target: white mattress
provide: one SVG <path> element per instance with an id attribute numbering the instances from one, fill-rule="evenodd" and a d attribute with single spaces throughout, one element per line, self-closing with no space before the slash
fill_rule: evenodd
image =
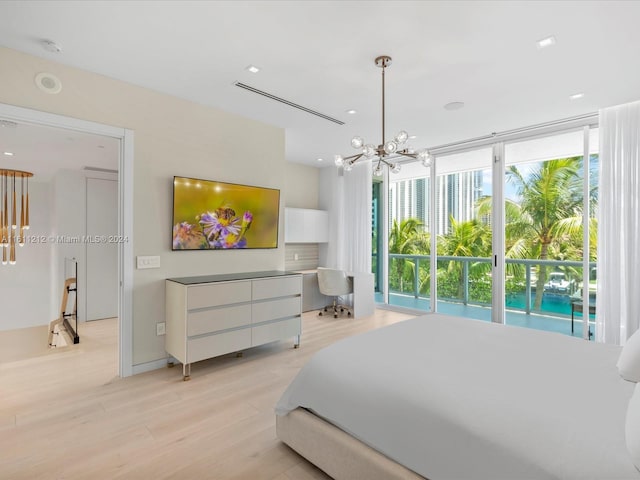
<path id="1" fill-rule="evenodd" d="M 621 347 L 593 343 L 557 334 L 433 314 L 405 321 L 339 341 L 314 355 L 294 379 L 277 404 L 275 414 L 284 415 L 298 407 L 307 408 L 395 461 L 432 480 L 491 479 L 565 479 L 586 480 L 640 479 L 625 447 L 624 426 L 627 406 L 635 384 L 621 380 L 615 365 Z"/>

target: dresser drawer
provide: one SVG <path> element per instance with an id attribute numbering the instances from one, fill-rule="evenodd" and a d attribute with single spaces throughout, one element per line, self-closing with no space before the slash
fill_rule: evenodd
<path id="1" fill-rule="evenodd" d="M 209 358 L 241 350 L 248 348 L 251 344 L 252 332 L 252 328 L 247 328 L 223 333 L 206 336 L 188 340 L 187 347 L 187 363 L 195 362 Z"/>
<path id="2" fill-rule="evenodd" d="M 252 300 L 257 300 L 294 295 L 300 295 L 302 292 L 302 275 L 295 275 L 297 276 L 292 276 L 254 280 L 253 282 L 253 287 Z"/>
<path id="3" fill-rule="evenodd" d="M 243 326 L 251 324 L 251 317 L 252 311 L 251 304 L 244 304 L 228 307 L 222 307 L 187 313 L 187 336 L 194 336 Z"/>
<path id="4" fill-rule="evenodd" d="M 219 283 L 190 286 L 188 289 L 187 300 L 187 309 L 189 310 L 251 301 L 251 281 L 237 281 L 239 282 Z"/>
<path id="5" fill-rule="evenodd" d="M 294 336 L 300 335 L 301 331 L 301 317 L 297 317 L 262 325 L 252 328 L 252 345 L 256 346 Z"/>
<path id="6" fill-rule="evenodd" d="M 252 306 L 252 323 L 256 323 L 299 315 L 301 314 L 301 296 L 291 297 L 259 302 L 254 302 Z"/>

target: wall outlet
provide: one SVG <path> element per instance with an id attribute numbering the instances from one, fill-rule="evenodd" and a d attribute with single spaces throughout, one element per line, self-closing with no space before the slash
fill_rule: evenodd
<path id="1" fill-rule="evenodd" d="M 160 268 L 160 256 L 137 256 L 137 269 Z"/>
<path id="2" fill-rule="evenodd" d="M 295 253 L 294 256 L 294 260 L 297 261 L 299 260 L 299 254 Z"/>
<path id="3" fill-rule="evenodd" d="M 166 331 L 166 323 L 164 322 L 160 322 L 156 324 L 156 333 L 158 336 L 165 335 Z"/>

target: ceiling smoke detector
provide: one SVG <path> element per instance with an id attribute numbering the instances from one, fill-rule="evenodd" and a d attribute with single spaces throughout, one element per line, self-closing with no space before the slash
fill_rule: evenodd
<path id="1" fill-rule="evenodd" d="M 42 40 L 41 43 L 43 49 L 49 52 L 54 53 L 61 53 L 62 51 L 62 47 L 58 44 L 50 40 Z"/>
<path id="2" fill-rule="evenodd" d="M 45 72 L 41 72 L 36 75 L 35 79 L 35 83 L 38 88 L 44 92 L 50 94 L 58 94 L 62 89 L 62 84 L 59 78 L 54 75 L 50 73 Z"/>

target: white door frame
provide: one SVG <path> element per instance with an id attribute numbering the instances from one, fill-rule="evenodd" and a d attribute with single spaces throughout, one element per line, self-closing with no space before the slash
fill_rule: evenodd
<path id="1" fill-rule="evenodd" d="M 0 117 L 8 120 L 71 130 L 116 138 L 120 140 L 120 148 L 118 178 L 118 235 L 128 240 L 118 244 L 118 270 L 119 284 L 118 307 L 118 360 L 118 372 L 121 377 L 131 376 L 133 372 L 133 355 L 132 348 L 133 330 L 132 326 L 133 255 L 133 169 L 134 147 L 133 143 L 134 135 L 132 130 L 102 124 L 60 115 L 0 103 Z"/>

